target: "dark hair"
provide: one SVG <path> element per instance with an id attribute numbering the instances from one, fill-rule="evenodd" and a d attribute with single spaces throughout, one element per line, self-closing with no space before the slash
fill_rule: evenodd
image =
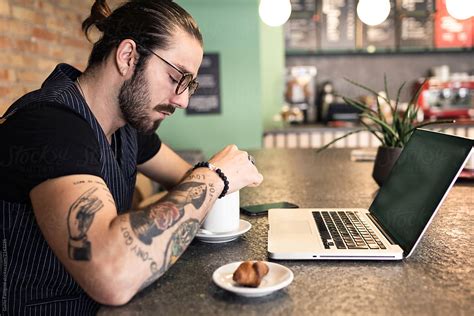
<path id="1" fill-rule="evenodd" d="M 103 33 L 101 37 L 94 45 L 88 61 L 88 69 L 104 61 L 114 48 L 118 47 L 121 41 L 125 39 L 133 39 L 137 44 L 137 50 L 140 56 L 137 65 L 137 69 L 140 69 L 151 54 L 144 47 L 148 49 L 166 49 L 170 44 L 170 40 L 174 31 L 183 30 L 203 44 L 201 33 L 195 21 L 190 14 L 177 4 L 170 0 L 132 0 L 120 6 L 112 12 L 106 0 L 96 0 L 91 9 L 91 14 L 82 24 L 82 29 L 90 42 L 89 32 L 92 26 L 95 26 L 99 31 Z"/>

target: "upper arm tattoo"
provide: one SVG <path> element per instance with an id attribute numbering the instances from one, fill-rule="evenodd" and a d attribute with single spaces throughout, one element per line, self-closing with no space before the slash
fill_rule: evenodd
<path id="1" fill-rule="evenodd" d="M 87 233 L 93 221 L 96 212 L 103 208 L 103 202 L 94 193 L 99 189 L 96 187 L 92 187 L 85 192 L 70 206 L 68 216 L 68 231 L 69 235 L 68 252 L 69 257 L 74 260 L 90 260 L 91 256 L 91 244 L 87 237 Z"/>
<path id="2" fill-rule="evenodd" d="M 170 196 L 166 197 L 158 203 L 150 206 L 143 210 L 130 213 L 130 224 L 134 233 L 140 241 L 147 245 L 151 244 L 153 238 L 159 235 L 177 223 L 184 215 L 184 206 L 191 204 L 198 210 L 203 204 L 205 200 L 207 191 L 207 184 L 198 182 L 186 182 L 177 186 L 174 191 Z"/>

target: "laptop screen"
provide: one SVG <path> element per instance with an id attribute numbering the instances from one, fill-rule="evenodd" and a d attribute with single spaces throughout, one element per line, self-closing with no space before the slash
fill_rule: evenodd
<path id="1" fill-rule="evenodd" d="M 402 248 L 406 256 L 412 250 L 427 224 L 448 190 L 474 145 L 474 140 L 420 129 L 414 132 L 392 170 L 386 182 L 381 188 L 369 210 Z"/>

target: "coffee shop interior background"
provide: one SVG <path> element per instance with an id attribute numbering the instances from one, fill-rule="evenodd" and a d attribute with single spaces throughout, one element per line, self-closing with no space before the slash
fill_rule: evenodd
<path id="1" fill-rule="evenodd" d="M 301 1 L 295 0 L 291 17 L 285 25 L 287 80 L 287 90 L 294 90 L 295 73 L 314 67 L 312 81 L 316 95 L 309 94 L 310 103 L 302 108 L 309 107 L 309 114 L 305 113 L 304 122 L 326 122 L 331 119 L 329 112 L 344 111 L 340 101 L 334 100 L 335 95 L 357 97 L 364 93 L 359 87 L 346 82 L 345 77 L 379 91 L 384 89 L 384 73 L 388 80 L 388 90 L 392 92 L 392 99 L 400 84 L 406 81 L 408 89 L 402 90 L 401 101 L 407 101 L 418 83 L 425 77 L 435 78 L 425 85 L 433 94 L 437 93 L 438 103 L 450 103 L 449 106 L 470 108 L 474 110 L 474 30 L 474 2 L 458 0 L 365 0 L 361 1 L 351 0 L 336 1 L 324 0 Z M 377 25 L 369 25 L 363 22 L 361 16 L 364 2 L 370 4 L 369 13 L 376 17 L 378 5 L 384 3 L 390 4 L 384 20 L 379 21 Z M 447 7 L 451 2 L 460 5 L 463 12 L 472 12 L 461 20 L 455 18 L 448 12 Z M 326 94 L 333 103 L 335 110 L 330 111 L 324 101 Z M 295 101 L 286 93 L 287 101 L 290 105 Z M 300 82 L 306 82 L 304 75 Z"/>
<path id="2" fill-rule="evenodd" d="M 394 90 L 404 81 L 411 85 L 435 69 L 444 77 L 448 68 L 450 74 L 466 74 L 472 78 L 474 65 L 472 31 L 473 17 L 461 24 L 470 26 L 468 39 L 451 47 L 438 48 L 436 39 L 439 7 L 446 0 L 391 0 L 391 9 L 388 21 L 380 27 L 365 27 L 355 16 L 357 0 L 291 0 L 293 11 L 289 20 L 283 26 L 271 27 L 262 22 L 259 16 L 259 0 L 177 0 L 180 4 L 195 17 L 203 33 L 205 54 L 211 56 L 217 61 L 214 70 L 215 78 L 202 77 L 203 86 L 195 100 L 214 100 L 216 106 L 213 110 L 199 109 L 199 102 L 191 102 L 190 107 L 197 111 L 178 111 L 163 123 L 159 130 L 162 139 L 178 150 L 198 149 L 208 156 L 231 142 L 245 149 L 261 148 L 265 131 L 286 126 L 276 119 L 289 98 L 286 82 L 293 66 L 304 66 L 306 73 L 312 75 L 310 91 L 313 97 L 309 105 L 316 111 L 317 97 L 323 87 L 330 88 L 336 93 L 356 97 L 361 91 L 343 80 L 346 77 L 382 90 L 384 73 L 389 80 L 389 89 Z M 4 112 L 13 101 L 28 91 L 38 88 L 57 63 L 66 62 L 84 70 L 91 47 L 81 32 L 80 24 L 89 13 L 93 1 L 59 0 L 0 0 L 0 113 Z M 331 34 L 343 36 L 335 40 L 323 34 L 331 27 Z M 107 0 L 112 8 L 122 1 Z M 347 35 L 347 29 L 354 32 L 351 43 Z M 403 4 L 414 10 L 399 10 Z M 307 123 L 315 123 L 314 115 Z M 456 29 L 456 22 L 447 22 Z M 215 85 L 206 90 L 206 84 Z M 472 105 L 472 87 L 470 96 Z"/>

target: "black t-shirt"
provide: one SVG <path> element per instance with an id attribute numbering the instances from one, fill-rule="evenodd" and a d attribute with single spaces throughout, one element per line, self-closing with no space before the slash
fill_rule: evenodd
<path id="1" fill-rule="evenodd" d="M 37 185 L 48 179 L 56 178 L 61 176 L 77 174 L 87 174 L 101 176 L 100 169 L 100 148 L 94 132 L 88 123 L 79 115 L 72 110 L 64 106 L 49 103 L 34 106 L 20 110 L 0 125 L 0 199 L 12 202 L 29 202 L 29 192 Z M 148 135 L 143 135 L 139 133 L 138 138 L 137 164 L 141 164 L 152 158 L 159 150 L 162 142 L 156 134 Z"/>

